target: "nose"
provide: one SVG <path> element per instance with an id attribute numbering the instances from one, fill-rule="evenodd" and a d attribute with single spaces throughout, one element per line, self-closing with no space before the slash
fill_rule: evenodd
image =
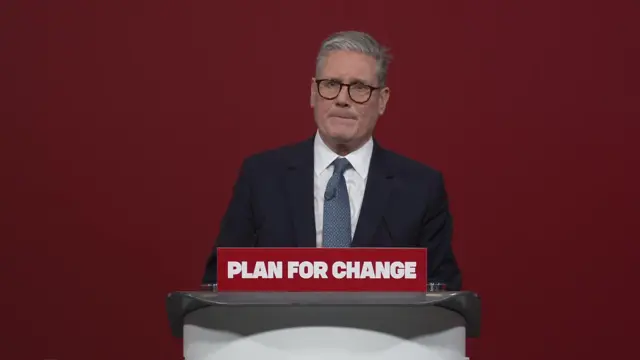
<path id="1" fill-rule="evenodd" d="M 339 107 L 348 107 L 350 106 L 349 101 L 348 87 L 344 86 L 342 86 L 338 95 L 335 100 L 335 105 Z"/>

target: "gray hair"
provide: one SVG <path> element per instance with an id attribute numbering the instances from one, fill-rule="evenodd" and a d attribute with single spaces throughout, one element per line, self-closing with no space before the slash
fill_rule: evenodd
<path id="1" fill-rule="evenodd" d="M 377 66 L 377 79 L 380 86 L 385 86 L 388 68 L 391 61 L 391 56 L 388 52 L 388 49 L 382 46 L 370 35 L 364 32 L 352 31 L 345 31 L 332 34 L 322 42 L 316 61 L 316 72 L 319 73 L 328 54 L 333 51 L 352 51 L 364 54 L 372 57 L 376 60 Z"/>

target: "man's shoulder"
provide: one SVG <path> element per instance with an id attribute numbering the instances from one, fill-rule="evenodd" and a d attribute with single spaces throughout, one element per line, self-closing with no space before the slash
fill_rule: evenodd
<path id="1" fill-rule="evenodd" d="M 291 165 L 304 156 L 310 149 L 312 152 L 312 141 L 308 140 L 305 140 L 278 146 L 261 151 L 253 153 L 244 158 L 243 165 L 246 169 L 254 169 L 269 168 L 273 170 L 278 167 Z"/>
<path id="2" fill-rule="evenodd" d="M 412 158 L 384 148 L 384 154 L 386 162 L 393 172 L 399 176 L 406 178 L 410 178 L 422 181 L 426 180 L 441 181 L 442 177 L 442 172 L 439 170 L 427 164 Z"/>

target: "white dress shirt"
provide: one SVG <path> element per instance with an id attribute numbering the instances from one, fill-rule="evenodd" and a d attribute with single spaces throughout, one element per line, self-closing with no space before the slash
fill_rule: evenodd
<path id="1" fill-rule="evenodd" d="M 344 175 L 349 196 L 351 220 L 351 235 L 353 239 L 364 195 L 373 148 L 373 140 L 370 138 L 364 145 L 357 150 L 345 156 L 353 166 L 345 171 Z M 333 167 L 332 162 L 340 156 L 334 152 L 324 143 L 319 134 L 316 134 L 314 142 L 314 195 L 316 238 L 316 243 L 317 247 L 322 247 L 323 239 L 323 223 L 324 195 L 327 184 L 333 173 Z"/>

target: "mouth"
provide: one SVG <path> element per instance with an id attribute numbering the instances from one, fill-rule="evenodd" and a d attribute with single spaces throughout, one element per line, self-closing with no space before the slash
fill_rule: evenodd
<path id="1" fill-rule="evenodd" d="M 355 117 L 347 115 L 333 115 L 329 116 L 331 117 L 344 120 L 355 120 Z"/>

